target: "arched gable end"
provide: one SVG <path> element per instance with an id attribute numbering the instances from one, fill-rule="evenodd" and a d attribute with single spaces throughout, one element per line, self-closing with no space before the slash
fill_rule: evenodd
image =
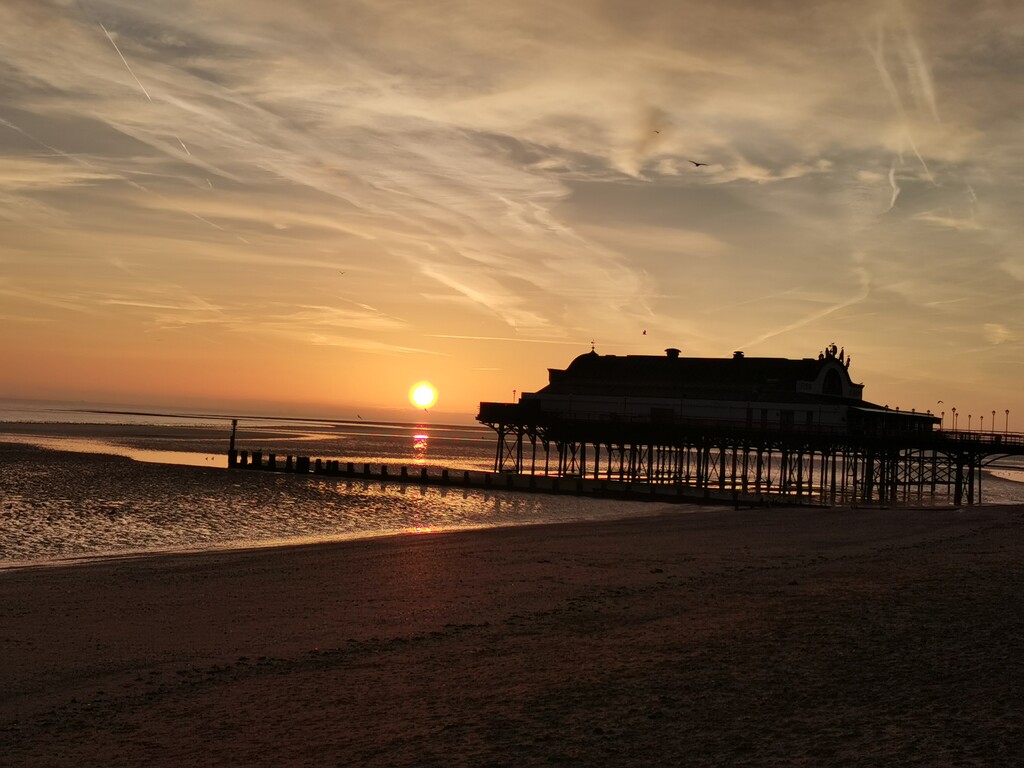
<path id="1" fill-rule="evenodd" d="M 812 392 L 831 397 L 857 399 L 862 399 L 863 385 L 854 383 L 850 377 L 846 366 L 836 360 L 828 359 L 823 362 L 822 367 L 812 386 Z"/>

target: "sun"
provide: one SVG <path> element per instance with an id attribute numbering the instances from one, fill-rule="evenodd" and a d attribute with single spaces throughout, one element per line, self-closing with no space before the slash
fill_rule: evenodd
<path id="1" fill-rule="evenodd" d="M 413 385 L 409 391 L 409 400 L 412 405 L 418 408 L 424 409 L 432 407 L 436 403 L 438 395 L 436 388 L 427 381 L 422 381 Z"/>

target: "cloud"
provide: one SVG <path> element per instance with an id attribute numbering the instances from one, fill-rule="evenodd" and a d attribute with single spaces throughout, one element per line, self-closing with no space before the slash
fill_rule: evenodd
<path id="1" fill-rule="evenodd" d="M 414 327 L 425 351 L 446 334 L 559 342 L 594 337 L 629 347 L 638 324 L 689 349 L 732 351 L 736 339 L 789 353 L 786 343 L 845 330 L 882 337 L 905 327 L 907 347 L 921 346 L 920 328 L 984 327 L 987 297 L 1012 311 L 1020 279 L 1018 194 L 1024 173 L 1015 100 L 1024 30 L 1019 14 L 999 4 L 984 4 L 966 18 L 953 0 L 816 4 L 812 13 L 780 13 L 778 4 L 649 2 L 640 14 L 627 2 L 592 0 L 556 5 L 530 0 L 505 5 L 456 0 L 421 5 L 297 0 L 285 12 L 272 0 L 217 0 L 164 6 L 118 0 L 73 3 L 43 0 L 0 5 L 0 257 L 13 280 L 4 289 L 39 309 L 131 313 L 152 328 L 189 324 L 229 339 L 246 326 L 283 344 L 332 345 L 405 354 Z"/>
<path id="2" fill-rule="evenodd" d="M 5 188 L 11 192 L 23 192 L 35 190 L 56 189 L 69 186 L 90 185 L 103 180 L 109 180 L 117 177 L 101 170 L 59 162 L 51 158 L 0 157 L 0 190 Z"/>
<path id="3" fill-rule="evenodd" d="M 983 334 L 987 342 L 993 345 L 998 345 L 1014 341 L 1016 337 L 1014 333 L 1006 326 L 1000 323 L 987 323 L 983 325 Z"/>

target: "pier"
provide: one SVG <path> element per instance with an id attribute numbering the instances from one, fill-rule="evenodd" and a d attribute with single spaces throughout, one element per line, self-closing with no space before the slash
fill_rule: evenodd
<path id="1" fill-rule="evenodd" d="M 893 409 L 863 400 L 863 386 L 849 376 L 850 358 L 832 343 L 812 359 L 752 358 L 737 350 L 731 358 L 687 358 L 676 348 L 665 349 L 665 355 L 598 355 L 594 349 L 576 358 L 564 369 L 549 369 L 549 385 L 512 403 L 482 402 L 477 419 L 497 433 L 494 471 L 677 487 L 704 499 L 727 497 L 755 503 L 771 499 L 790 503 L 831 505 L 974 504 L 983 501 L 982 469 L 1003 458 L 1024 455 L 1024 435 L 1002 431 L 942 431 L 940 417 L 925 411 Z"/>

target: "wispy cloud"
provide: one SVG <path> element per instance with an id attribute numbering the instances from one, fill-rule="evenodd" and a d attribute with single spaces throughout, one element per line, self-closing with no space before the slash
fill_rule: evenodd
<path id="1" fill-rule="evenodd" d="M 171 6 L 115 0 L 43 1 L 0 4 L 0 220 L 5 299 L 21 301 L 14 318 L 47 311 L 131 318 L 147 330 L 201 329 L 212 338 L 236 340 L 245 331 L 290 352 L 336 345 L 383 356 L 432 354 L 461 335 L 517 349 L 594 338 L 629 349 L 642 327 L 654 339 L 706 354 L 729 353 L 738 339 L 786 355 L 810 337 L 906 335 L 906 347 L 923 344 L 921 312 L 933 328 L 985 327 L 986 290 L 1008 310 L 997 323 L 1020 335 L 1013 303 L 1024 271 L 1014 249 L 1023 234 L 1013 199 L 1024 178 L 1018 116 L 1010 90 L 1020 77 L 1013 55 L 1024 39 L 1018 13 L 992 3 L 965 17 L 954 2 L 819 3 L 812 14 L 779 14 L 777 7 L 727 0 L 722 4 L 650 2 L 641 15 L 627 2 L 394 4 L 297 0 L 286 11 L 270 0 L 216 0 Z"/>
<path id="2" fill-rule="evenodd" d="M 569 346 L 578 346 L 578 340 L 569 341 L 550 339 L 518 337 L 499 337 L 466 335 L 444 334 L 426 334 L 430 337 L 438 338 L 478 341 L 495 341 L 516 343 L 539 344 L 545 344 Z M 480 370 L 499 370 L 497 369 L 481 369 Z"/>

